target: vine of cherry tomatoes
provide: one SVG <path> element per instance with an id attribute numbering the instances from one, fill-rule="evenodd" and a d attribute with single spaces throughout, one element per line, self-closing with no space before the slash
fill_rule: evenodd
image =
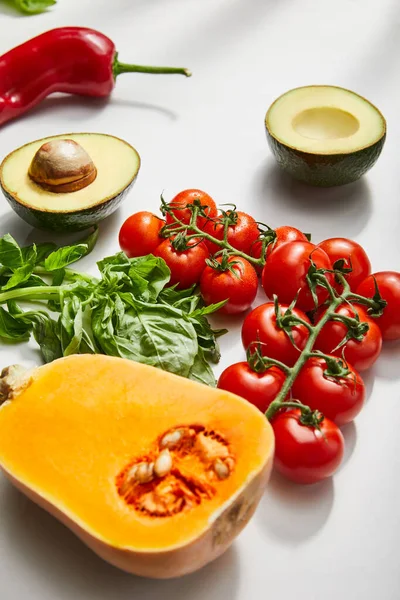
<path id="1" fill-rule="evenodd" d="M 151 253 L 164 259 L 171 271 L 170 284 L 183 289 L 198 284 L 206 305 L 226 300 L 220 312 L 228 314 L 245 313 L 254 302 L 258 288 L 258 274 L 268 301 L 247 314 L 242 325 L 242 340 L 248 359 L 229 366 L 220 376 L 218 386 L 243 397 L 265 413 L 274 430 L 276 442 L 275 468 L 296 483 L 314 483 L 332 475 L 340 465 L 344 450 L 344 439 L 339 427 L 353 420 L 364 406 L 365 386 L 359 372 L 370 368 L 379 357 L 383 340 L 400 340 L 400 272 L 387 271 L 371 274 L 371 263 L 365 251 L 357 242 L 344 238 L 331 238 L 314 245 L 304 233 L 293 227 L 283 225 L 274 230 L 256 222 L 254 218 L 233 206 L 227 210 L 218 210 L 214 200 L 200 189 L 183 190 L 168 204 L 162 199 L 162 217 L 143 211 L 130 216 L 121 227 L 119 238 L 121 248 L 130 258 Z"/>

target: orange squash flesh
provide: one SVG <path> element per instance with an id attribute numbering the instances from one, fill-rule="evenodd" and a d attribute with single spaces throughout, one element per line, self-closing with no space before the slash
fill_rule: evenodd
<path id="1" fill-rule="evenodd" d="M 102 557 L 127 571 L 152 577 L 172 577 L 195 570 L 224 551 L 253 513 L 270 473 L 274 446 L 272 430 L 264 415 L 243 399 L 222 390 L 212 389 L 154 368 L 125 360 L 98 355 L 80 355 L 60 359 L 33 371 L 30 383 L 20 394 L 0 407 L 0 466 L 8 477 L 29 496 L 62 520 Z M 132 464 L 157 454 L 165 432 L 184 426 L 197 439 L 183 462 L 173 450 L 174 469 L 183 464 L 194 471 L 193 476 L 209 481 L 213 494 L 169 516 L 155 516 L 135 509 L 120 492 L 118 481 Z M 234 467 L 227 478 L 220 479 L 199 460 L 196 452 L 201 435 L 193 432 L 195 427 L 202 428 L 226 440 L 234 460 Z M 136 484 L 137 496 L 148 487 L 157 484 Z"/>

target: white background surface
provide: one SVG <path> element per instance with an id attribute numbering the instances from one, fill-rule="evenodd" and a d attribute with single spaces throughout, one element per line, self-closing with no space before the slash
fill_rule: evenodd
<path id="1" fill-rule="evenodd" d="M 367 247 L 375 270 L 399 270 L 400 182 L 398 141 L 400 136 L 400 5 L 398 0 L 132 0 L 61 0 L 50 14 L 27 18 L 15 16 L 11 9 L 0 5 L 0 53 L 49 28 L 64 25 L 86 25 L 103 31 L 115 41 L 122 61 L 185 66 L 194 70 L 192 79 L 174 76 L 121 75 L 110 102 L 61 97 L 49 99 L 23 119 L 3 127 L 0 133 L 1 156 L 31 139 L 69 131 L 99 131 L 125 137 L 142 155 L 142 167 L 138 180 L 121 210 L 103 224 L 96 252 L 81 262 L 81 269 L 94 270 L 95 260 L 118 250 L 117 232 L 125 217 L 137 210 L 157 209 L 162 189 L 167 199 L 188 186 L 207 190 L 218 203 L 234 202 L 271 226 L 290 224 L 312 232 L 315 240 L 334 235 L 353 237 Z M 347 459 L 335 479 L 313 487 L 299 487 L 274 477 L 254 519 L 227 554 L 198 573 L 179 580 L 157 582 L 129 576 L 100 561 L 67 530 L 0 480 L 0 595 L 3 600 L 138 600 L 226 600 L 293 600 L 394 600 L 400 598 L 399 554 L 400 508 L 400 344 L 386 345 L 379 363 L 366 377 L 369 399 L 356 425 L 346 426 Z M 293 182 L 279 173 L 268 150 L 263 127 L 264 113 L 274 98 L 291 87 L 315 83 L 329 83 L 353 89 L 376 103 L 388 120 L 388 140 L 378 164 L 359 184 L 328 190 L 313 189 Z M 0 198 L 0 235 L 11 232 L 21 244 L 53 238 L 26 226 Z M 218 370 L 243 357 L 237 321 L 229 321 L 230 334 L 222 341 L 223 358 Z M 0 348 L 1 365 L 17 361 L 32 365 L 40 358 L 33 346 Z"/>

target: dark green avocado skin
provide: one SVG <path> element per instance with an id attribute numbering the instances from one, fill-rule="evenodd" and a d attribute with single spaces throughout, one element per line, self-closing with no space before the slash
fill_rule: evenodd
<path id="1" fill-rule="evenodd" d="M 58 232 L 74 232 L 86 229 L 98 223 L 109 216 L 116 211 L 135 182 L 136 177 L 128 186 L 115 196 L 100 204 L 81 210 L 73 212 L 56 212 L 42 211 L 32 207 L 19 203 L 1 186 L 2 191 L 13 210 L 26 222 L 36 228 Z"/>
<path id="2" fill-rule="evenodd" d="M 356 181 L 374 165 L 380 155 L 385 141 L 386 133 L 382 138 L 372 145 L 356 152 L 344 154 L 322 155 L 307 153 L 287 147 L 271 135 L 267 129 L 267 139 L 272 152 L 280 167 L 296 179 L 314 186 L 327 187 L 343 185 Z"/>

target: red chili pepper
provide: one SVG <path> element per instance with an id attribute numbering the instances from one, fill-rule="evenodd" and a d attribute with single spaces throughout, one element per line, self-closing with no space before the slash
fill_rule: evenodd
<path id="1" fill-rule="evenodd" d="M 190 71 L 183 68 L 142 66 L 118 62 L 115 45 L 109 38 L 97 31 L 88 28 L 74 27 L 63 27 L 48 31 L 16 47 L 0 57 L 0 125 L 19 116 L 37 104 L 51 93 L 60 92 L 98 97 L 107 97 L 114 88 L 116 78 L 120 73 L 131 72 L 191 75 Z"/>

